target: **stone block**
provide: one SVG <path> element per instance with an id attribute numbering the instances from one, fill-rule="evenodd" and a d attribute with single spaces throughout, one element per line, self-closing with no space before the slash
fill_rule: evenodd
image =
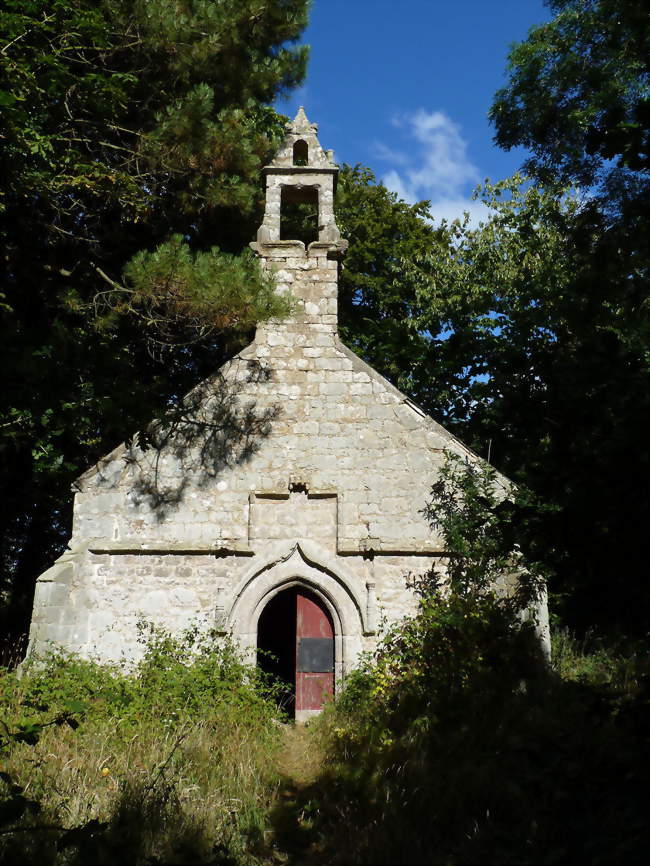
<path id="1" fill-rule="evenodd" d="M 319 392 L 321 395 L 344 396 L 347 389 L 345 383 L 323 383 L 319 385 Z"/>

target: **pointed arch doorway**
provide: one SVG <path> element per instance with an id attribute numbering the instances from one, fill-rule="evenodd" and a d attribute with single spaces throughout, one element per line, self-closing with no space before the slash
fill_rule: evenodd
<path id="1" fill-rule="evenodd" d="M 286 685 L 282 699 L 283 708 L 295 717 L 296 721 L 305 721 L 320 711 L 325 703 L 334 693 L 334 627 L 330 614 L 317 595 L 302 585 L 295 585 L 277 593 L 266 605 L 259 618 L 257 636 L 258 663 L 262 669 L 280 678 Z"/>

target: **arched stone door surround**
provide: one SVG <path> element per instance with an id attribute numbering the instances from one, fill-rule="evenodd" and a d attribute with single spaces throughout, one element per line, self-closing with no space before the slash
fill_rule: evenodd
<path id="1" fill-rule="evenodd" d="M 335 682 L 341 679 L 354 665 L 362 649 L 362 636 L 366 630 L 364 622 L 365 601 L 355 584 L 359 580 L 343 572 L 338 563 L 333 563 L 327 553 L 311 542 L 301 541 L 283 545 L 265 556 L 256 557 L 234 593 L 227 621 L 229 629 L 240 644 L 249 662 L 254 663 L 257 643 L 257 628 L 260 615 L 271 599 L 284 590 L 301 586 L 311 591 L 321 602 L 330 615 L 334 628 L 335 668 Z"/>

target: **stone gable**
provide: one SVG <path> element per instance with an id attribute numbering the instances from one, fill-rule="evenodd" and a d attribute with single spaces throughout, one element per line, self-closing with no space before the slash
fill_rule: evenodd
<path id="1" fill-rule="evenodd" d="M 332 214 L 335 168 L 330 154 L 317 145 L 316 129 L 300 111 L 275 162 L 266 168 L 267 210 L 254 247 L 264 266 L 274 271 L 279 291 L 291 293 L 296 307 L 291 319 L 261 324 L 252 344 L 186 397 L 181 415 L 169 428 L 154 428 L 150 448 L 122 445 L 77 481 L 71 547 L 37 583 L 30 649 L 37 652 L 50 643 L 108 660 L 138 655 L 137 622 L 143 618 L 176 631 L 197 621 L 232 633 L 254 658 L 259 615 L 272 598 L 289 587 L 303 587 L 315 596 L 333 624 L 335 671 L 339 677 L 353 665 L 361 650 L 373 647 L 380 617 L 393 621 L 413 611 L 416 603 L 406 584 L 406 575 L 426 571 L 443 553 L 441 542 L 421 515 L 446 449 L 474 460 L 478 458 L 340 342 L 337 333 L 337 280 L 339 261 L 347 245 L 341 239 Z M 305 248 L 305 243 L 280 238 L 280 209 L 287 186 L 318 201 L 318 237 Z M 308 165 L 293 166 L 290 160 L 298 142 L 306 142 Z"/>

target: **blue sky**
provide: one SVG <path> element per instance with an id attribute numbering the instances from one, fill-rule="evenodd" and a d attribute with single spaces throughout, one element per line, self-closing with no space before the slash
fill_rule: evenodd
<path id="1" fill-rule="evenodd" d="M 310 25 L 303 40 L 311 45 L 311 58 L 305 85 L 277 108 L 292 116 L 302 103 L 310 119 L 319 123 L 319 138 L 323 147 L 334 149 L 338 162 L 367 164 L 392 189 L 409 201 L 431 198 L 433 216 L 452 219 L 468 209 L 475 219 L 481 216 L 480 206 L 470 200 L 471 189 L 487 177 L 494 181 L 507 176 L 520 167 L 525 151 L 503 152 L 492 143 L 493 133 L 486 116 L 496 90 L 504 84 L 509 44 L 523 39 L 530 27 L 550 19 L 550 13 L 540 0 L 460 0 L 456 3 L 431 0 L 313 0 Z"/>

